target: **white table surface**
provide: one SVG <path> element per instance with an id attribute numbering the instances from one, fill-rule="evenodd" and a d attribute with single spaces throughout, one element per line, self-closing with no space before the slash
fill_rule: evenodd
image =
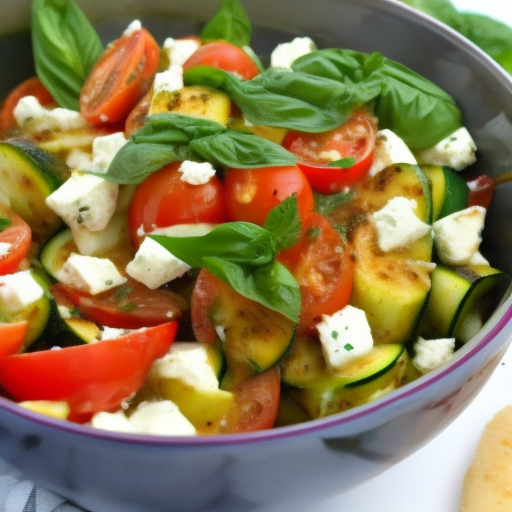
<path id="1" fill-rule="evenodd" d="M 423 448 L 391 469 L 367 483 L 341 495 L 302 509 L 294 508 L 293 512 L 453 512 L 457 512 L 459 508 L 459 498 L 463 477 L 472 458 L 478 442 L 486 424 L 498 410 L 512 402 L 512 347 L 507 353 L 486 386 L 460 417 L 439 436 Z M 487 14 L 512 25 L 512 12 L 508 0 L 452 0 L 454 5 L 460 9 Z M 438 463 L 439 459 L 443 459 L 443 464 Z"/>

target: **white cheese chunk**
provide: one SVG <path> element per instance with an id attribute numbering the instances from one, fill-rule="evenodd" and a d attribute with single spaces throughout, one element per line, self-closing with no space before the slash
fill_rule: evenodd
<path id="1" fill-rule="evenodd" d="M 100 177 L 72 171 L 70 178 L 54 192 L 46 198 L 46 205 L 62 218 L 65 223 L 73 229 L 82 226 L 92 231 L 98 231 L 105 228 L 114 213 L 119 190 L 119 186 Z"/>
<path id="2" fill-rule="evenodd" d="M 395 164 L 416 164 L 417 161 L 413 154 L 403 140 L 397 135 L 389 129 L 384 129 L 377 132 L 375 147 L 374 159 L 368 172 L 370 176 L 374 176 L 389 166 Z"/>
<path id="3" fill-rule="evenodd" d="M 339 369 L 354 358 L 368 353 L 373 347 L 373 340 L 370 327 L 364 311 L 349 305 L 332 315 L 322 315 L 322 321 L 316 325 L 318 331 L 323 353 L 329 367 L 333 369 Z"/>
<path id="4" fill-rule="evenodd" d="M 183 67 L 173 64 L 166 70 L 155 74 L 153 86 L 153 97 L 155 97 L 162 92 L 172 92 L 184 88 L 183 77 Z"/>
<path id="5" fill-rule="evenodd" d="M 178 171 L 182 173 L 181 180 L 192 185 L 199 185 L 206 184 L 215 174 L 215 168 L 208 162 L 196 162 L 184 160 L 178 169 Z"/>
<path id="6" fill-rule="evenodd" d="M 55 274 L 56 278 L 65 284 L 94 295 L 121 285 L 127 281 L 125 277 L 121 275 L 112 261 L 106 258 L 101 258 L 89 256 L 85 256 L 75 253 L 71 253 L 65 263 Z"/>
<path id="7" fill-rule="evenodd" d="M 168 282 L 181 276 L 192 267 L 177 258 L 160 244 L 151 238 L 145 238 L 136 253 L 133 260 L 128 263 L 126 270 L 131 277 L 144 284 L 149 288 L 154 289 L 159 287 Z"/>
<path id="8" fill-rule="evenodd" d="M 434 240 L 439 258 L 443 262 L 450 265 L 467 265 L 473 262 L 483 261 L 479 255 L 479 249 L 481 241 L 481 233 L 483 229 L 485 220 L 486 209 L 480 206 L 473 206 L 454 213 L 436 221 L 433 225 Z"/>
<path id="9" fill-rule="evenodd" d="M 136 329 L 131 329 L 116 328 L 105 326 L 103 326 L 101 330 L 101 341 L 118 338 L 120 337 L 136 331 Z"/>
<path id="10" fill-rule="evenodd" d="M 7 256 L 9 253 L 12 247 L 12 244 L 4 242 L 0 242 L 0 258 Z"/>
<path id="11" fill-rule="evenodd" d="M 93 140 L 92 151 L 92 171 L 105 173 L 107 171 L 112 161 L 118 152 L 127 142 L 123 132 L 116 132 L 111 134 L 97 137 Z"/>
<path id="12" fill-rule="evenodd" d="M 122 411 L 118 411 L 114 413 L 103 412 L 97 413 L 93 416 L 91 423 L 92 427 L 105 430 L 132 433 L 171 436 L 183 436 L 196 434 L 196 429 L 185 416 L 181 413 L 176 405 L 172 402 L 167 400 L 152 402 L 143 402 L 137 406 L 136 410 L 128 416 Z"/>
<path id="13" fill-rule="evenodd" d="M 447 361 L 454 354 L 455 342 L 455 338 L 448 338 L 427 340 L 419 336 L 413 347 L 415 354 L 412 360 L 413 363 L 416 368 L 423 373 L 427 373 L 437 368 Z"/>
<path id="14" fill-rule="evenodd" d="M 270 61 L 270 66 L 273 68 L 277 68 L 290 69 L 295 60 L 302 56 L 317 50 L 317 46 L 311 38 L 307 37 L 295 37 L 292 41 L 280 44 L 275 48 L 271 54 Z"/>
<path id="15" fill-rule="evenodd" d="M 466 128 L 462 127 L 457 130 L 430 148 L 424 149 L 416 152 L 417 161 L 423 164 L 430 164 L 434 165 L 447 166 L 459 171 L 467 167 L 476 161 L 476 152 L 477 148 L 475 142 Z"/>
<path id="16" fill-rule="evenodd" d="M 122 35 L 126 37 L 129 37 L 142 29 L 142 24 L 140 20 L 133 20 L 127 27 L 124 31 Z"/>
<path id="17" fill-rule="evenodd" d="M 157 381 L 165 379 L 176 379 L 195 389 L 209 391 L 219 389 L 219 382 L 214 369 L 211 363 L 208 349 L 203 344 L 191 342 L 174 342 L 171 346 L 167 354 L 153 363 L 148 377 L 150 381 Z"/>
<path id="18" fill-rule="evenodd" d="M 29 270 L 25 270 L 11 274 L 0 276 L 0 309 L 8 313 L 15 313 L 24 309 L 41 298 L 44 292 L 42 288 L 34 278 Z"/>
<path id="19" fill-rule="evenodd" d="M 175 39 L 170 37 L 164 40 L 163 49 L 168 55 L 171 66 L 172 65 L 182 66 L 187 59 L 198 49 L 201 44 L 198 39 L 190 38 Z"/>
<path id="20" fill-rule="evenodd" d="M 417 205 L 415 200 L 399 196 L 389 200 L 383 208 L 373 213 L 370 218 L 376 229 L 379 248 L 385 252 L 405 247 L 422 237 L 430 232 L 431 226 L 425 223 L 418 218 L 414 212 Z"/>
<path id="21" fill-rule="evenodd" d="M 32 96 L 26 96 L 21 98 L 14 109 L 13 113 L 16 120 L 19 125 L 34 133 L 40 133 L 44 131 L 65 131 L 88 126 L 88 124 L 79 112 L 58 107 L 49 109 L 42 106 L 36 97 Z"/>

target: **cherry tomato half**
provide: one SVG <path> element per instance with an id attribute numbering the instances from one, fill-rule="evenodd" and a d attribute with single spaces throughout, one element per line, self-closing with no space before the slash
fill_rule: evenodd
<path id="1" fill-rule="evenodd" d="M 160 51 L 157 43 L 148 31 L 143 28 L 128 35 L 124 35 L 108 46 L 104 53 L 87 78 L 80 95 L 80 111 L 83 117 L 90 123 L 96 125 L 118 122 L 124 120 L 140 99 L 147 91 L 157 70 Z"/>
<path id="2" fill-rule="evenodd" d="M 141 242 L 145 233 L 149 233 L 158 227 L 167 227 L 177 224 L 204 223 L 220 223 L 226 220 L 224 201 L 224 191 L 222 182 L 217 176 L 213 176 L 205 185 L 193 185 L 181 180 L 182 175 L 178 170 L 181 162 L 174 162 L 154 173 L 138 186 L 132 199 L 129 210 L 129 230 L 132 241 L 137 247 Z"/>
<path id="3" fill-rule="evenodd" d="M 367 112 L 363 110 L 356 110 L 348 120 L 341 126 L 331 131 L 319 133 L 310 133 L 290 131 L 283 141 L 283 146 L 291 152 L 297 155 L 301 160 L 298 164 L 308 179 L 313 189 L 321 193 L 328 194 L 338 192 L 351 185 L 361 178 L 369 169 L 373 161 L 377 126 L 373 117 Z M 347 162 L 348 167 L 339 167 L 329 166 L 329 163 L 350 158 Z"/>
<path id="4" fill-rule="evenodd" d="M 19 322 L 9 323 L 4 323 L 0 322 L 0 356 L 4 356 L 14 354 L 20 351 L 23 346 L 25 336 L 28 326 L 28 322 L 25 320 Z"/>
<path id="5" fill-rule="evenodd" d="M 297 197 L 298 208 L 301 219 L 305 219 L 313 209 L 314 203 L 313 193 L 308 181 L 302 171 L 296 166 L 277 166 L 252 169 L 227 169 L 225 178 L 226 196 L 226 207 L 228 220 L 235 221 L 245 221 L 263 225 L 266 218 L 271 209 L 288 197 L 295 193 Z"/>
<path id="6" fill-rule="evenodd" d="M 70 421 L 86 421 L 95 413 L 101 411 L 111 411 L 117 409 L 123 401 L 140 388 L 149 369 L 154 360 L 165 355 L 173 341 L 177 330 L 177 322 L 170 322 L 158 326 L 134 332 L 118 338 L 84 345 L 0 357 L 0 384 L 17 400 L 64 400 L 70 405 Z"/>
<path id="7" fill-rule="evenodd" d="M 0 256 L 0 275 L 10 274 L 17 271 L 20 264 L 29 252 L 32 238 L 31 230 L 28 224 L 18 215 L 5 204 L 0 203 L 0 221 L 4 221 L 9 225 L 0 231 L 0 243 L 9 244 L 6 253 Z"/>
<path id="8" fill-rule="evenodd" d="M 187 59 L 183 65 L 183 70 L 185 71 L 193 67 L 202 65 L 215 67 L 233 73 L 241 79 L 246 80 L 253 78 L 261 72 L 251 57 L 242 49 L 229 43 L 222 41 L 216 41 L 202 45 Z"/>
<path id="9" fill-rule="evenodd" d="M 301 291 L 301 308 L 298 333 L 310 332 L 314 331 L 316 325 L 321 319 L 322 314 L 330 315 L 341 309 L 348 304 L 351 295 L 353 282 L 353 265 L 349 249 L 339 235 L 325 218 L 314 211 L 307 220 L 303 236 L 295 246 L 279 254 L 278 258 L 292 273 L 298 281 Z"/>

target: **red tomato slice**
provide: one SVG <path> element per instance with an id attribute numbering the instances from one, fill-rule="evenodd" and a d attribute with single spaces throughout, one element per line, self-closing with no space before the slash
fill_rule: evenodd
<path id="1" fill-rule="evenodd" d="M 487 209 L 491 204 L 494 192 L 495 180 L 486 175 L 480 175 L 467 183 L 469 188 L 468 206 L 481 206 Z"/>
<path id="2" fill-rule="evenodd" d="M 356 110 L 349 119 L 341 126 L 328 132 L 318 133 L 309 133 L 292 131 L 288 133 L 283 142 L 284 147 L 302 159 L 298 164 L 308 179 L 313 189 L 321 193 L 328 194 L 338 192 L 351 185 L 361 178 L 369 169 L 373 161 L 377 126 L 373 117 L 364 110 Z M 347 158 L 355 160 L 353 164 L 346 168 L 329 166 L 330 162 Z"/>
<path id="3" fill-rule="evenodd" d="M 19 321 L 21 322 L 7 323 L 0 323 L 0 356 L 7 356 L 19 352 L 23 346 L 23 344 L 28 325 L 28 321 Z"/>
<path id="4" fill-rule="evenodd" d="M 205 269 L 201 269 L 195 282 L 191 297 L 191 321 L 195 339 L 203 343 L 215 344 L 217 340 L 217 334 L 210 318 L 210 311 L 219 294 L 219 287 L 225 284 L 218 278 Z"/>
<path id="5" fill-rule="evenodd" d="M 0 137 L 7 137 L 16 125 L 16 123 L 13 112 L 20 99 L 27 96 L 34 96 L 38 99 L 40 104 L 44 106 L 56 105 L 55 101 L 51 95 L 43 85 L 38 77 L 31 77 L 22 82 L 11 91 L 4 101 L 0 109 Z"/>
<path id="6" fill-rule="evenodd" d="M 263 225 L 269 211 L 292 194 L 297 194 L 297 204 L 301 219 L 305 219 L 313 209 L 314 205 L 313 192 L 303 172 L 296 166 L 280 166 L 251 169 L 227 169 L 225 178 L 226 196 L 226 207 L 228 220 L 235 221 L 245 221 Z"/>
<path id="7" fill-rule="evenodd" d="M 268 429 L 273 427 L 276 421 L 279 407 L 280 391 L 280 374 L 278 368 L 272 368 L 237 384 L 231 391 L 235 394 L 235 410 L 232 418 L 228 418 L 227 423 L 227 433 L 239 433 L 250 432 Z"/>
<path id="8" fill-rule="evenodd" d="M 139 101 L 133 109 L 128 115 L 125 122 L 124 130 L 124 134 L 127 139 L 137 130 L 143 126 L 146 121 L 149 114 L 149 110 L 151 101 L 152 94 L 152 90 L 149 90 Z"/>
<path id="9" fill-rule="evenodd" d="M 0 220 L 6 220 L 9 225 L 4 229 L 0 231 L 0 243 L 5 243 L 10 245 L 7 251 L 4 255 L 0 255 L 0 275 L 10 274 L 17 271 L 21 262 L 26 258 L 30 249 L 32 237 L 31 230 L 28 224 L 18 215 L 5 204 L 0 203 Z"/>
<path id="10" fill-rule="evenodd" d="M 91 344 L 0 357 L 0 383 L 16 401 L 33 400 L 64 400 L 70 405 L 70 421 L 87 421 L 92 414 L 101 411 L 111 411 L 117 409 L 124 400 L 140 388 L 151 365 L 154 360 L 165 355 L 173 341 L 177 330 L 177 322 L 170 322 L 113 339 Z"/>
<path id="11" fill-rule="evenodd" d="M 161 289 L 152 290 L 134 280 L 130 279 L 124 285 L 97 295 L 90 295 L 72 288 L 61 283 L 56 284 L 52 286 L 52 293 L 59 303 L 68 300 L 83 316 L 100 325 L 118 328 L 131 329 L 154 326 L 178 319 L 182 316 L 182 312 L 188 308 L 184 299 L 175 293 Z"/>
<path id="12" fill-rule="evenodd" d="M 140 99 L 147 91 L 157 70 L 159 59 L 159 47 L 157 43 L 148 31 L 143 28 L 128 35 L 124 35 L 108 46 L 104 53 L 87 78 L 80 95 L 80 111 L 83 117 L 93 125 L 112 123 L 124 120 Z"/>
<path id="13" fill-rule="evenodd" d="M 213 176 L 205 185 L 192 185 L 181 180 L 182 175 L 178 170 L 182 162 L 174 162 L 149 176 L 143 183 L 138 186 L 130 205 L 129 214 L 129 228 L 131 239 L 137 247 L 144 237 L 144 233 L 148 233 L 159 227 L 165 227 L 178 224 L 201 223 L 220 223 L 226 221 L 223 184 L 217 176 Z"/>
<path id="14" fill-rule="evenodd" d="M 353 282 L 353 265 L 349 249 L 335 230 L 323 216 L 313 212 L 308 219 L 305 228 L 304 234 L 297 244 L 290 249 L 279 254 L 278 258 L 293 274 L 301 287 L 301 308 L 299 324 L 297 329 L 298 333 L 308 333 L 314 331 L 316 325 L 321 319 L 322 314 L 330 315 L 341 309 L 348 304 L 351 295 Z"/>
<path id="15" fill-rule="evenodd" d="M 210 66 L 224 70 L 234 74 L 243 80 L 248 80 L 253 78 L 260 73 L 259 68 L 250 56 L 242 49 L 229 43 L 222 41 L 214 41 L 201 46 L 184 62 L 183 67 L 184 71 L 196 66 Z"/>

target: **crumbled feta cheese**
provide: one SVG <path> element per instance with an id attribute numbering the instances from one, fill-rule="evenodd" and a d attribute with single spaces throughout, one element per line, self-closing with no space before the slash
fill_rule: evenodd
<path id="1" fill-rule="evenodd" d="M 144 284 L 151 289 L 155 289 L 170 281 L 180 277 L 192 267 L 177 258 L 160 244 L 151 238 L 145 238 L 136 253 L 133 260 L 128 263 L 126 270 L 131 277 Z"/>
<path id="2" fill-rule="evenodd" d="M 15 313 L 22 310 L 42 297 L 44 292 L 41 286 L 37 282 L 29 270 L 25 270 L 11 274 L 0 276 L 0 310 L 10 313 Z"/>
<path id="3" fill-rule="evenodd" d="M 97 413 L 93 416 L 91 423 L 92 427 L 106 430 L 130 433 L 175 436 L 196 435 L 196 429 L 188 419 L 182 414 L 174 403 L 168 400 L 153 402 L 143 402 L 139 404 L 134 412 L 128 416 L 121 410 L 114 413 L 103 412 Z"/>
<path id="4" fill-rule="evenodd" d="M 434 240 L 439 258 L 443 262 L 450 265 L 464 265 L 471 264 L 472 261 L 483 261 L 478 255 L 481 239 L 481 233 L 483 229 L 485 220 L 486 209 L 480 206 L 473 206 L 454 213 L 436 221 L 433 225 Z"/>
<path id="5" fill-rule="evenodd" d="M 178 65 L 171 65 L 168 70 L 162 72 L 156 73 L 153 85 L 153 97 L 155 97 L 162 92 L 172 92 L 184 88 L 183 77 L 183 68 Z"/>
<path id="6" fill-rule="evenodd" d="M 25 127 L 31 131 L 38 133 L 45 131 L 65 131 L 87 126 L 88 124 L 79 112 L 58 107 L 59 108 L 48 109 L 42 106 L 36 97 L 32 96 L 26 96 L 21 98 L 14 109 L 13 113 L 16 120 L 19 125 Z"/>
<path id="7" fill-rule="evenodd" d="M 417 161 L 423 164 L 430 164 L 434 165 L 447 166 L 459 171 L 474 163 L 476 159 L 475 153 L 477 149 L 475 142 L 466 128 L 462 127 L 457 130 L 430 148 L 424 149 L 416 152 Z"/>
<path id="8" fill-rule="evenodd" d="M 198 39 L 188 38 L 176 39 L 169 37 L 164 40 L 163 49 L 167 52 L 171 66 L 172 65 L 182 66 L 187 59 L 198 49 L 201 44 Z"/>
<path id="9" fill-rule="evenodd" d="M 101 341 L 102 341 L 110 339 L 114 339 L 125 335 L 131 332 L 133 332 L 136 330 L 132 330 L 120 328 L 114 328 L 106 326 L 103 326 L 101 332 Z"/>
<path id="10" fill-rule="evenodd" d="M 66 163 L 70 169 L 81 171 L 88 171 L 93 169 L 92 155 L 91 154 L 78 148 L 73 148 L 68 154 L 66 159 Z"/>
<path id="11" fill-rule="evenodd" d="M 412 360 L 413 363 L 416 368 L 423 373 L 429 372 L 439 367 L 444 363 L 453 355 L 455 346 L 455 338 L 447 338 L 426 340 L 420 336 L 413 347 L 415 355 Z"/>
<path id="12" fill-rule="evenodd" d="M 70 178 L 54 192 L 46 198 L 46 205 L 60 216 L 66 224 L 72 228 L 83 226 L 92 231 L 99 231 L 105 228 L 114 213 L 119 190 L 119 185 L 106 180 L 100 177 L 72 171 Z"/>
<path id="13" fill-rule="evenodd" d="M 390 199 L 382 209 L 373 213 L 370 218 L 376 229 L 379 248 L 385 252 L 404 247 L 412 243 L 430 232 L 431 226 L 425 223 L 418 218 L 414 212 L 417 205 L 415 200 L 399 196 Z"/>
<path id="14" fill-rule="evenodd" d="M 148 378 L 153 382 L 165 379 L 176 379 L 195 389 L 209 391 L 219 389 L 219 382 L 214 369 L 211 364 L 208 347 L 203 344 L 192 342 L 174 342 L 171 346 L 167 354 L 155 361 L 152 365 Z"/>
<path id="15" fill-rule="evenodd" d="M 196 162 L 185 160 L 177 170 L 182 173 L 181 180 L 192 185 L 201 185 L 207 183 L 215 174 L 215 168 L 208 162 Z"/>
<path id="16" fill-rule="evenodd" d="M 92 170 L 96 172 L 105 172 L 109 169 L 110 164 L 118 152 L 127 142 L 123 132 L 116 132 L 111 134 L 97 137 L 93 140 L 92 151 Z"/>
<path id="17" fill-rule="evenodd" d="M 128 280 L 121 275 L 112 261 L 106 258 L 101 258 L 89 256 L 85 256 L 75 253 L 71 253 L 65 263 L 55 274 L 58 280 L 75 288 L 94 295 L 110 289 L 119 286 Z"/>
<path id="18" fill-rule="evenodd" d="M 373 347 L 373 340 L 370 327 L 364 311 L 349 305 L 332 315 L 322 315 L 322 321 L 316 325 L 318 331 L 323 353 L 327 363 L 332 369 L 338 369 L 344 366 L 349 361 L 370 351 Z"/>
<path id="19" fill-rule="evenodd" d="M 290 69 L 293 62 L 300 57 L 317 50 L 317 46 L 311 38 L 307 37 L 296 37 L 290 42 L 280 44 L 272 51 L 270 59 L 270 66 L 273 68 L 277 68 Z"/>
<path id="20" fill-rule="evenodd" d="M 0 242 L 0 258 L 4 257 L 5 256 L 10 252 L 12 245 L 12 244 L 4 242 Z"/>
<path id="21" fill-rule="evenodd" d="M 142 24 L 140 20 L 133 20 L 123 32 L 123 36 L 128 37 L 141 30 L 142 28 Z"/>
<path id="22" fill-rule="evenodd" d="M 377 132 L 374 155 L 374 159 L 368 172 L 370 176 L 374 176 L 389 166 L 395 164 L 416 164 L 417 160 L 404 141 L 389 129 L 384 129 Z"/>

